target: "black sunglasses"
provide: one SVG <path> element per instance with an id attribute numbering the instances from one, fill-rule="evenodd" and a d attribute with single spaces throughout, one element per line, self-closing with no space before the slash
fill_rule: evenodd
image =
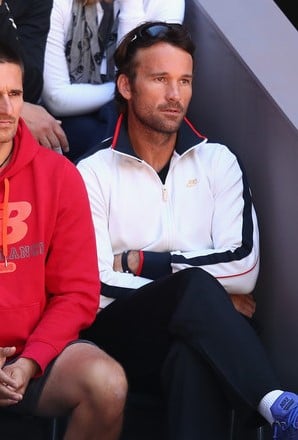
<path id="1" fill-rule="evenodd" d="M 167 35 L 167 33 L 172 31 L 176 29 L 182 29 L 182 25 L 175 23 L 171 24 L 167 23 L 156 23 L 150 24 L 150 23 L 146 25 L 143 25 L 145 26 L 139 28 L 137 32 L 134 34 L 129 43 L 129 45 L 139 39 L 144 42 L 153 38 L 161 38 Z"/>

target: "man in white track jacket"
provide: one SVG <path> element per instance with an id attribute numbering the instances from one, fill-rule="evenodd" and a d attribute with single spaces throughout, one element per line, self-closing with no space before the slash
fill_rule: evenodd
<path id="1" fill-rule="evenodd" d="M 99 266 L 104 300 L 95 322 L 84 335 L 101 346 L 124 366 L 132 390 L 160 391 L 167 409 L 165 438 L 170 440 L 227 439 L 229 423 L 228 411 L 231 406 L 247 417 L 259 413 L 274 426 L 275 439 L 297 438 L 298 397 L 294 393 L 282 392 L 262 346 L 250 322 L 255 310 L 255 303 L 251 294 L 257 278 L 259 259 L 258 227 L 246 177 L 236 157 L 226 146 L 210 143 L 193 128 L 185 116 L 192 93 L 193 65 L 193 45 L 189 35 L 181 25 L 154 22 L 141 25 L 127 35 L 116 51 L 117 80 L 116 97 L 122 110 L 111 145 L 82 160 L 78 166 L 87 186 L 96 234 Z"/>
<path id="2" fill-rule="evenodd" d="M 101 280 L 106 284 L 119 287 L 138 288 L 162 276 L 189 267 L 202 267 L 218 279 L 228 292 L 246 294 L 253 290 L 257 276 L 259 255 L 258 238 L 258 228 L 247 182 L 235 156 L 223 145 L 208 143 L 184 120 L 169 166 L 165 182 L 161 180 L 156 170 L 146 162 L 137 157 L 129 141 L 124 124 L 117 130 L 113 148 L 100 150 L 95 155 L 80 163 L 79 167 L 87 184 L 92 203 L 94 223 L 98 238 L 98 251 Z M 118 272 L 113 269 L 114 255 L 130 249 L 138 249 L 142 251 L 143 264 L 139 274 Z M 105 306 L 111 300 L 103 296 L 101 306 Z"/>

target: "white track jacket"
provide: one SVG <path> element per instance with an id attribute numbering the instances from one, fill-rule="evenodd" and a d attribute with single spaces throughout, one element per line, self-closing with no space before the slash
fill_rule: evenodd
<path id="1" fill-rule="evenodd" d="M 118 124 L 111 146 L 101 149 L 94 154 L 80 161 L 78 168 L 85 182 L 89 196 L 97 240 L 98 259 L 101 281 L 108 286 L 138 288 L 161 276 L 193 266 L 201 267 L 215 277 L 229 293 L 247 294 L 253 290 L 257 279 L 259 264 L 259 237 L 256 215 L 252 203 L 250 190 L 244 172 L 235 156 L 226 146 L 216 143 L 210 143 L 194 129 L 186 118 L 179 131 L 176 147 L 171 160 L 165 183 L 163 183 L 154 169 L 134 154 L 124 124 Z M 113 267 L 114 255 L 130 250 L 144 250 L 144 263 L 142 272 L 139 277 L 129 273 L 114 272 Z M 101 308 L 109 303 L 114 299 L 101 296 Z"/>

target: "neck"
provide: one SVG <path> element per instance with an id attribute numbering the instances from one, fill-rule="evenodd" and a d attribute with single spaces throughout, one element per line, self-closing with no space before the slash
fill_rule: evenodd
<path id="1" fill-rule="evenodd" d="M 1 170 L 7 166 L 10 161 L 12 155 L 13 147 L 13 143 L 11 142 L 12 143 L 7 143 L 2 145 L 0 148 L 0 170 Z"/>
<path id="2" fill-rule="evenodd" d="M 128 124 L 128 132 L 131 143 L 136 154 L 158 172 L 168 163 L 173 153 L 175 146 L 177 137 L 177 133 L 163 133 L 157 132 L 151 129 L 147 129 L 138 127 L 137 129 L 132 125 Z"/>

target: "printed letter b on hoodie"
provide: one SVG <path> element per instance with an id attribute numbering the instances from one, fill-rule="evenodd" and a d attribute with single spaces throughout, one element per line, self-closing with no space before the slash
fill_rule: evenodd
<path id="1" fill-rule="evenodd" d="M 28 227 L 25 221 L 29 216 L 32 210 L 31 204 L 25 201 L 21 202 L 8 202 L 8 215 L 7 222 L 6 231 L 3 231 L 3 221 L 4 203 L 0 204 L 0 229 L 2 232 L 0 235 L 0 246 L 4 245 L 3 244 L 3 236 L 6 235 L 8 245 L 16 243 L 23 239 L 27 235 Z M 17 269 L 15 263 L 6 261 L 0 263 L 0 273 L 6 273 L 13 272 Z"/>
<path id="2" fill-rule="evenodd" d="M 28 230 L 28 227 L 25 221 L 29 216 L 32 210 L 31 204 L 25 201 L 21 202 L 8 202 L 8 217 L 7 230 L 8 244 L 12 244 L 16 243 L 25 237 Z M 0 204 L 0 213 L 1 231 L 3 226 L 3 204 Z M 0 245 L 2 245 L 2 233 L 0 236 Z"/>

